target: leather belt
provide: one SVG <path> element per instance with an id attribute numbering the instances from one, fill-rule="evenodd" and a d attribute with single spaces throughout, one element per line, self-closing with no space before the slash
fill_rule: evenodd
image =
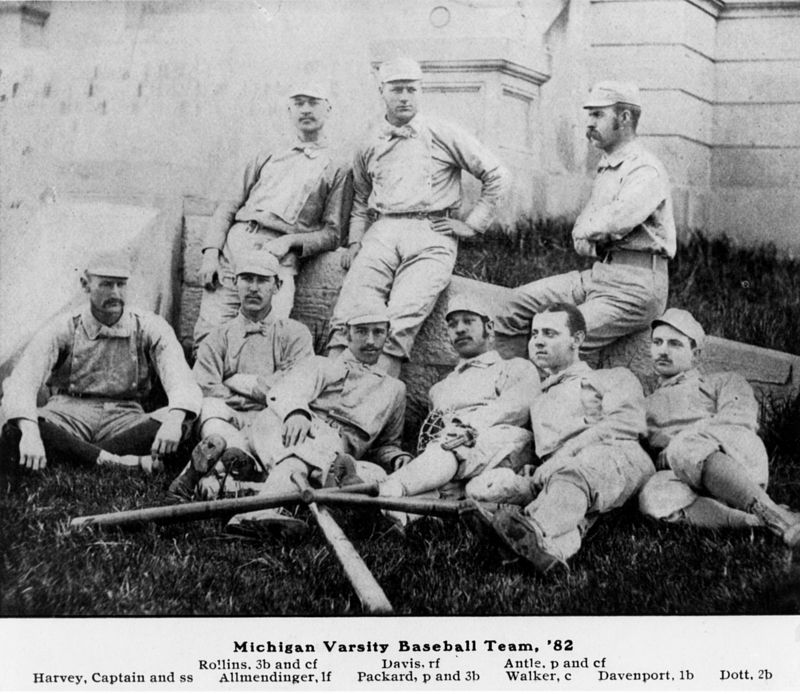
<path id="1" fill-rule="evenodd" d="M 370 209 L 368 212 L 368 217 L 373 222 L 381 218 L 405 218 L 422 220 L 426 219 L 449 218 L 453 216 L 453 210 L 449 209 L 439 210 L 395 213 L 384 213 Z"/>
<path id="2" fill-rule="evenodd" d="M 66 395 L 66 396 L 78 399 L 127 402 L 130 401 L 138 401 L 138 397 L 124 396 L 116 396 L 74 392 L 68 391 L 58 391 L 56 395 Z"/>
<path id="3" fill-rule="evenodd" d="M 622 250 L 614 250 L 607 253 L 603 259 L 602 263 L 625 265 L 650 269 L 654 271 L 666 271 L 668 260 L 663 256 L 644 251 Z"/>

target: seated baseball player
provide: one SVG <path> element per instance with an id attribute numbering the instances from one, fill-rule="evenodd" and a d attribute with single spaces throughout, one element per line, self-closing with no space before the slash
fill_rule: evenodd
<path id="1" fill-rule="evenodd" d="M 250 439 L 250 427 L 254 419 L 266 406 L 266 399 L 270 389 L 286 371 L 302 360 L 313 356 L 312 335 L 304 325 L 292 319 L 275 317 L 272 310 L 272 300 L 281 287 L 279 262 L 272 253 L 262 250 L 243 255 L 237 263 L 235 284 L 240 302 L 239 315 L 213 332 L 199 346 L 193 372 L 204 396 L 200 420 L 201 440 L 186 467 L 170 486 L 169 495 L 184 500 L 192 499 L 196 488 L 202 498 L 217 498 L 226 479 L 232 481 L 263 478 L 263 467 L 255 458 Z"/>
<path id="2" fill-rule="evenodd" d="M 259 494 L 270 495 L 298 491 L 294 478 L 318 487 L 334 483 L 332 466 L 345 458 L 350 460 L 349 472 L 355 472 L 363 481 L 376 482 L 386 479 L 385 469 L 393 469 L 406 463 L 411 457 L 400 447 L 405 409 L 405 384 L 377 369 L 376 365 L 389 332 L 389 318 L 385 307 L 380 304 L 357 310 L 347 319 L 348 348 L 335 358 L 313 357 L 299 364 L 271 389 L 267 398 L 268 406 L 253 424 L 252 438 L 255 451 L 270 473 Z M 263 510 L 233 516 L 227 527 L 235 532 L 274 530 L 287 534 L 304 531 L 305 524 L 280 510 Z"/>
<path id="3" fill-rule="evenodd" d="M 532 401 L 531 418 L 536 453 L 541 461 L 530 481 L 531 501 L 523 509 L 504 508 L 491 515 L 484 512 L 484 516 L 502 543 L 542 573 L 562 564 L 579 551 L 584 533 L 600 515 L 619 507 L 636 494 L 654 471 L 651 461 L 637 440 L 646 432 L 643 392 L 638 379 L 626 368 L 593 370 L 578 357 L 586 332 L 586 324 L 580 311 L 573 304 L 554 304 L 533 316 L 530 349 L 534 362 L 548 376 L 541 382 L 541 394 Z"/>
<path id="4" fill-rule="evenodd" d="M 531 461 L 530 403 L 539 391 L 539 376 L 533 364 L 521 358 L 503 360 L 493 348 L 494 332 L 493 321 L 489 311 L 478 298 L 463 295 L 451 298 L 446 316 L 448 338 L 460 358 L 453 371 L 430 389 L 431 412 L 423 427 L 419 456 L 389 476 L 379 487 L 383 496 L 411 496 L 440 489 L 448 495 L 468 496 L 487 501 L 495 500 L 495 472 L 503 469 L 512 474 Z M 386 514 L 402 527 L 410 520 L 408 514 L 390 511 Z M 435 425 L 438 431 L 425 431 Z"/>
<path id="5" fill-rule="evenodd" d="M 646 401 L 649 446 L 656 457 L 657 472 L 640 491 L 639 504 L 643 514 L 662 520 L 713 528 L 764 526 L 777 535 L 790 547 L 800 546 L 800 515 L 777 505 L 766 493 L 768 477 L 768 456 L 763 443 L 757 434 L 758 405 L 751 387 L 743 377 L 734 373 L 701 374 L 696 367 L 705 337 L 703 327 L 685 310 L 670 308 L 652 324 L 651 354 L 660 385 Z"/>
<path id="6" fill-rule="evenodd" d="M 7 420 L 0 438 L 0 459 L 5 470 L 19 466 L 32 470 L 43 470 L 49 461 L 56 459 L 83 465 L 120 465 L 150 472 L 161 470 L 163 457 L 175 453 L 188 426 L 200 410 L 202 398 L 173 330 L 164 319 L 149 311 L 126 307 L 127 282 L 130 275 L 129 259 L 121 253 L 93 256 L 79 281 L 88 298 L 87 305 L 55 318 L 32 339 L 10 377 L 3 384 L 3 407 Z M 141 404 L 150 395 L 154 375 L 158 376 L 167 396 L 168 406 L 147 414 Z M 42 385 L 49 385 L 51 396 L 43 407 L 37 409 L 37 395 Z"/>

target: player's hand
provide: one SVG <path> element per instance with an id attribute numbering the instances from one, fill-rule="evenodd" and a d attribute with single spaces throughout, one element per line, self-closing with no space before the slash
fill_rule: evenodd
<path id="1" fill-rule="evenodd" d="M 407 453 L 405 453 L 395 457 L 392 461 L 392 467 L 395 472 L 408 464 L 413 460 L 413 456 Z"/>
<path id="2" fill-rule="evenodd" d="M 288 235 L 284 235 L 271 240 L 264 244 L 263 248 L 279 259 L 283 258 L 286 255 L 292 250 L 292 238 Z"/>
<path id="3" fill-rule="evenodd" d="M 282 439 L 284 447 L 290 447 L 301 444 L 309 437 L 312 424 L 310 419 L 304 414 L 299 412 L 289 416 L 284 422 L 282 430 Z"/>
<path id="4" fill-rule="evenodd" d="M 341 267 L 347 271 L 351 266 L 356 256 L 361 248 L 361 242 L 352 242 L 341 256 Z"/>
<path id="5" fill-rule="evenodd" d="M 471 238 L 475 236 L 477 231 L 462 221 L 452 218 L 435 218 L 430 221 L 432 229 L 436 232 L 441 234 L 458 238 Z"/>
<path id="6" fill-rule="evenodd" d="M 186 414 L 180 410 L 170 410 L 165 420 L 161 425 L 153 441 L 151 448 L 151 455 L 153 458 L 162 457 L 167 454 L 174 453 L 177 449 L 182 437 L 182 425 Z"/>
<path id="7" fill-rule="evenodd" d="M 208 248 L 203 251 L 202 262 L 200 270 L 201 281 L 203 285 L 207 290 L 212 291 L 216 289 L 220 284 L 219 275 L 220 265 L 220 261 L 219 257 L 220 253 L 219 249 L 213 248 Z"/>
<path id="8" fill-rule="evenodd" d="M 573 243 L 575 251 L 580 255 L 586 257 L 597 257 L 597 253 L 596 244 L 581 238 L 574 238 Z"/>
<path id="9" fill-rule="evenodd" d="M 29 422 L 30 426 L 20 426 L 22 433 L 19 445 L 20 465 L 31 470 L 43 470 L 47 464 L 45 450 L 37 424 L 33 422 Z"/>

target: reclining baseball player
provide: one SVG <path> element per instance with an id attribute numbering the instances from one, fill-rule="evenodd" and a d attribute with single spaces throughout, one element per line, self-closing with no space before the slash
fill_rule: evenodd
<path id="1" fill-rule="evenodd" d="M 514 472 L 531 461 L 530 403 L 539 391 L 539 375 L 531 362 L 520 358 L 503 360 L 494 349 L 494 328 L 491 313 L 477 297 L 462 295 L 451 298 L 446 315 L 447 331 L 450 342 L 460 358 L 453 371 L 430 389 L 431 413 L 424 424 L 419 456 L 393 473 L 379 487 L 382 496 L 412 496 L 439 490 L 446 495 L 467 496 L 487 501 L 508 499 L 497 496 L 506 475 L 514 477 Z M 410 519 L 407 513 L 387 510 L 386 515 L 402 528 Z M 426 432 L 436 422 L 438 431 Z"/>
<path id="2" fill-rule="evenodd" d="M 375 367 L 390 331 L 388 313 L 382 304 L 356 309 L 347 319 L 348 348 L 335 358 L 316 356 L 301 362 L 270 390 L 267 398 L 268 408 L 259 414 L 252 428 L 252 444 L 257 455 L 269 470 L 269 475 L 258 493 L 268 495 L 298 491 L 293 477 L 303 484 L 319 487 L 335 483 L 334 477 L 357 474 L 365 482 L 378 482 L 386 478 L 386 472 L 404 464 L 412 457 L 400 447 L 405 411 L 405 384 Z M 305 532 L 305 523 L 281 510 L 264 510 L 236 515 L 228 523 L 227 530 L 246 533 L 276 532 L 287 535 Z"/>
<path id="3" fill-rule="evenodd" d="M 193 373 L 204 395 L 200 421 L 201 440 L 192 453 L 192 459 L 170 486 L 169 495 L 179 500 L 190 500 L 196 492 L 202 498 L 215 499 L 229 481 L 231 490 L 239 489 L 234 482 L 263 480 L 265 475 L 262 464 L 255 458 L 251 440 L 251 427 L 254 420 L 265 407 L 270 389 L 288 370 L 301 361 L 313 356 L 312 337 L 307 327 L 295 320 L 276 317 L 272 308 L 273 298 L 281 289 L 280 266 L 276 256 L 265 250 L 255 250 L 241 256 L 237 262 L 235 279 L 240 305 L 238 316 L 212 331 L 199 345 Z"/>
<path id="4" fill-rule="evenodd" d="M 643 393 L 639 381 L 628 369 L 620 368 L 594 370 L 578 357 L 587 329 L 582 313 L 573 304 L 555 304 L 535 314 L 532 323 L 530 349 L 535 364 L 549 376 L 541 382 L 541 394 L 532 402 L 531 419 L 536 453 L 541 461 L 532 478 L 518 477 L 521 493 L 527 485 L 531 501 L 522 509 L 504 508 L 491 515 L 475 503 L 476 520 L 483 518 L 498 541 L 543 573 L 567 562 L 580 549 L 585 532 L 600 515 L 619 507 L 636 495 L 654 471 L 653 464 L 638 442 L 646 430 Z"/>
<path id="5" fill-rule="evenodd" d="M 765 491 L 768 479 L 768 456 L 763 443 L 757 434 L 758 405 L 751 387 L 743 377 L 735 373 L 701 374 L 696 367 L 705 337 L 703 326 L 687 311 L 672 307 L 652 323 L 651 354 L 660 385 L 646 400 L 648 439 L 658 471 L 646 484 L 639 494 L 640 511 L 660 520 L 713 528 L 764 526 L 777 535 L 792 549 L 800 544 L 800 515 L 776 504 Z"/>

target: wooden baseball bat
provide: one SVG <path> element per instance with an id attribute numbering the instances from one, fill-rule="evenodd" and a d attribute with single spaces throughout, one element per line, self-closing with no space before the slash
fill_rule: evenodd
<path id="1" fill-rule="evenodd" d="M 369 612 L 375 614 L 392 614 L 393 608 L 387 597 L 356 549 L 330 514 L 326 508 L 318 506 L 317 500 L 325 499 L 329 501 L 334 495 L 321 495 L 311 490 L 306 480 L 296 473 L 292 473 L 291 479 L 298 488 L 328 543 L 332 548 L 363 607 Z"/>
<path id="2" fill-rule="evenodd" d="M 279 507 L 293 504 L 304 503 L 300 491 L 276 495 L 257 496 L 152 507 L 84 516 L 73 518 L 70 522 L 70 529 L 79 529 L 87 527 L 119 527 L 134 526 L 152 522 L 159 523 L 185 522 L 233 515 L 250 511 Z M 350 493 L 373 494 L 377 492 L 377 485 L 363 483 L 345 487 L 319 490 L 323 496 L 332 496 L 342 492 Z"/>
<path id="3" fill-rule="evenodd" d="M 431 515 L 443 517 L 458 516 L 459 512 L 469 507 L 464 501 L 429 498 L 368 496 L 362 494 L 345 492 L 334 495 L 328 495 L 325 490 L 314 490 L 309 488 L 303 492 L 303 502 L 308 503 L 316 502 L 331 506 L 352 506 L 401 511 L 421 515 Z M 492 512 L 498 509 L 498 504 L 485 502 L 481 502 L 481 506 Z"/>

